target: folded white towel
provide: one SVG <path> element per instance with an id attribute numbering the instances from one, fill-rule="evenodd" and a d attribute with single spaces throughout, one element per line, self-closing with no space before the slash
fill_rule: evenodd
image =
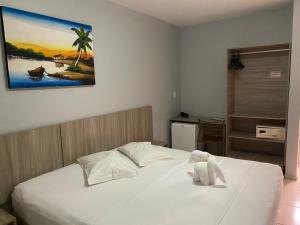
<path id="1" fill-rule="evenodd" d="M 211 180 L 210 176 L 215 174 L 211 171 L 211 167 L 209 167 L 207 162 L 199 162 L 194 165 L 194 171 L 193 180 L 196 182 L 200 182 L 201 184 L 206 186 L 212 184 L 210 183 L 215 181 L 209 181 Z"/>
<path id="2" fill-rule="evenodd" d="M 216 157 L 210 157 L 208 158 L 208 162 L 209 168 L 210 166 L 212 170 L 216 176 L 216 178 L 220 178 L 220 180 L 224 183 L 226 183 L 226 180 L 224 175 L 215 158 Z"/>
<path id="3" fill-rule="evenodd" d="M 215 161 L 215 158 L 214 157 L 210 157 L 208 158 L 207 167 L 209 178 L 209 185 L 215 185 L 216 178 L 216 174 L 213 165 L 212 167 L 212 163 L 210 162 L 211 160 Z"/>
<path id="4" fill-rule="evenodd" d="M 220 178 L 225 184 L 226 182 L 226 180 L 223 173 L 218 164 L 216 161 L 215 157 L 210 156 L 209 158 L 208 156 L 207 162 L 201 161 L 203 162 L 199 162 L 194 165 L 194 170 L 193 179 L 195 182 L 199 182 L 203 185 L 207 186 L 208 185 L 214 185 L 216 180 L 216 178 Z"/>
<path id="5" fill-rule="evenodd" d="M 207 152 L 202 151 L 198 150 L 193 150 L 195 151 L 192 151 L 189 161 L 190 163 L 201 162 L 205 162 L 207 161 L 209 157 L 211 157 L 215 158 L 214 156 Z"/>

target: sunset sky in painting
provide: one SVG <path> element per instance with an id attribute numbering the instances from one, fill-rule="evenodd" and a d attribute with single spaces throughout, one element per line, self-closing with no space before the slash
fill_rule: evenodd
<path id="1" fill-rule="evenodd" d="M 85 31 L 93 29 L 88 25 L 87 25 L 50 17 L 5 7 L 3 9 L 3 17 L 5 29 L 6 42 L 9 42 L 20 48 L 31 48 L 38 52 L 42 52 L 46 56 L 52 57 L 56 54 L 61 54 L 65 56 L 77 56 L 77 48 L 72 46 L 73 42 L 78 38 L 75 32 L 70 29 L 73 27 L 78 28 L 83 27 Z M 92 56 L 92 53 L 89 49 L 87 52 L 88 56 Z M 92 38 L 91 33 L 90 36 Z"/>

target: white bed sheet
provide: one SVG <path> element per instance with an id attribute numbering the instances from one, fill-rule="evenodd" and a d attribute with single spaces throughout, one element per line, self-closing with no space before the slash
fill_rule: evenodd
<path id="1" fill-rule="evenodd" d="M 13 193 L 13 206 L 17 214 L 30 225 L 181 225 L 185 224 L 198 225 L 273 225 L 275 221 L 282 187 L 283 176 L 280 168 L 274 165 L 255 162 L 238 160 L 229 158 L 216 157 L 227 179 L 227 184 L 218 183 L 213 186 L 202 186 L 194 184 L 188 172 L 193 170 L 193 165 L 188 163 L 189 153 L 184 151 L 168 149 L 169 153 L 175 156 L 176 160 L 160 161 L 141 169 L 141 174 L 137 177 L 117 180 L 85 188 L 82 170 L 79 165 L 74 164 L 46 174 L 17 185 Z"/>

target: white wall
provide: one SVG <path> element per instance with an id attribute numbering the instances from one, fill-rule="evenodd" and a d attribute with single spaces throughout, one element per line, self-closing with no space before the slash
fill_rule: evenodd
<path id="1" fill-rule="evenodd" d="M 294 10 L 292 43 L 291 71 L 289 100 L 288 125 L 287 148 L 286 160 L 287 166 L 286 171 L 286 175 L 292 178 L 297 178 L 297 166 L 299 147 L 299 127 L 300 105 L 300 99 L 299 101 L 300 93 L 300 65 L 299 61 L 300 57 L 300 0 L 294 0 Z"/>
<path id="2" fill-rule="evenodd" d="M 0 0 L 0 4 L 56 17 L 89 24 L 93 26 L 93 42 L 95 57 L 96 85 L 91 87 L 60 88 L 35 90 L 6 90 L 5 75 L 3 64 L 4 60 L 1 54 L 0 59 L 0 133 L 5 133 L 37 127 L 126 109 L 147 105 L 153 105 L 154 129 L 154 138 L 162 140 L 166 140 L 168 136 L 168 122 L 170 118 L 179 112 L 179 98 L 173 100 L 172 95 L 173 90 L 179 91 L 178 75 L 179 67 L 179 39 L 178 28 L 158 20 L 129 10 L 106 1 L 96 0 L 83 1 L 75 0 L 16 0 L 6 1 Z"/>
<path id="3" fill-rule="evenodd" d="M 180 72 L 181 94 L 181 110 L 195 115 L 210 116 L 225 116 L 226 110 L 226 104 L 227 54 L 227 49 L 234 48 L 251 46 L 266 45 L 291 42 L 292 28 L 292 14 L 291 5 L 280 9 L 265 11 L 237 18 L 192 26 L 181 29 L 181 67 Z"/>

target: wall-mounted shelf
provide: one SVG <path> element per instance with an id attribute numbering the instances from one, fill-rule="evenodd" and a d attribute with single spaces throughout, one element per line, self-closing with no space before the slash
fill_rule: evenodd
<path id="1" fill-rule="evenodd" d="M 270 139 L 262 138 L 257 138 L 255 133 L 242 132 L 238 131 L 232 131 L 234 132 L 230 132 L 228 135 L 229 138 L 235 138 L 248 140 L 259 141 L 266 142 L 281 143 L 285 143 L 285 140 Z"/>
<path id="2" fill-rule="evenodd" d="M 236 113 L 232 113 L 228 115 L 228 117 L 233 118 L 243 118 L 254 119 L 258 119 L 275 120 L 284 120 L 285 122 L 286 118 L 287 117 L 282 116 L 266 115 L 262 115 L 246 114 Z"/>

